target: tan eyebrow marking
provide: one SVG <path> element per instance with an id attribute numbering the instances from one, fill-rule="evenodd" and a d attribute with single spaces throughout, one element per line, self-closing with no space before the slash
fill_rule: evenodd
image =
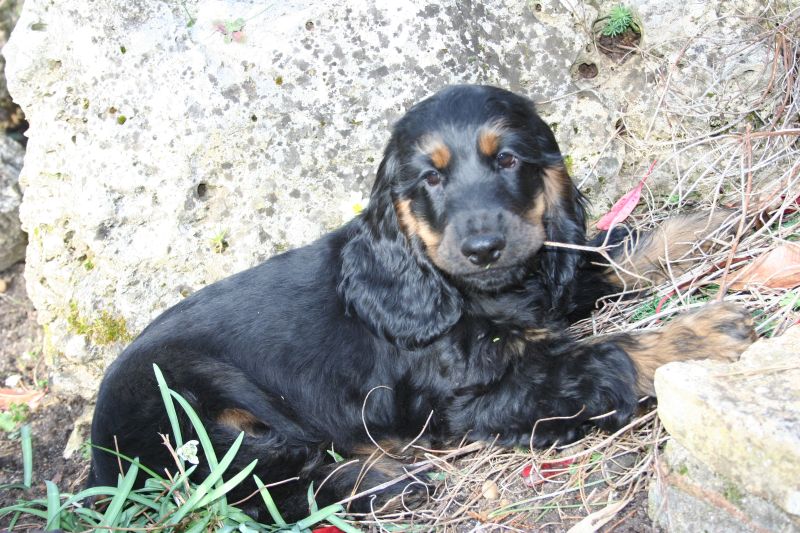
<path id="1" fill-rule="evenodd" d="M 437 136 L 426 136 L 419 144 L 419 149 L 430 158 L 434 166 L 439 170 L 444 169 L 449 163 L 451 159 L 451 152 L 444 142 Z"/>
<path id="2" fill-rule="evenodd" d="M 485 125 L 480 130 L 478 136 L 478 146 L 481 153 L 486 156 L 493 157 L 497 152 L 500 146 L 500 140 L 504 133 L 506 133 L 507 129 L 501 121 L 495 121 L 495 122 Z"/>

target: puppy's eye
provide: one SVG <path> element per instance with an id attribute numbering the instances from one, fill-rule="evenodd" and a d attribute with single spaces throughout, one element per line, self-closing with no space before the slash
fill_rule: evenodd
<path id="1" fill-rule="evenodd" d="M 437 186 L 441 183 L 442 179 L 441 175 L 436 170 L 431 170 L 426 172 L 423 176 L 429 186 L 433 187 Z"/>
<path id="2" fill-rule="evenodd" d="M 507 169 L 513 168 L 518 162 L 517 158 L 512 154 L 506 152 L 502 152 L 496 156 L 496 161 L 500 168 Z"/>

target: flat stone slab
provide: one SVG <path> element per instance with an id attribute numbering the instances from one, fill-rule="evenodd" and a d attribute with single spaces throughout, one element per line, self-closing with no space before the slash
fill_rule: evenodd
<path id="1" fill-rule="evenodd" d="M 655 387 L 659 402 L 659 417 L 670 434 L 695 457 L 714 472 L 729 480 L 748 494 L 756 495 L 770 501 L 791 515 L 800 516 L 800 326 L 795 325 L 780 337 L 758 341 L 746 351 L 738 362 L 728 364 L 711 361 L 669 363 L 655 373 Z"/>
<path id="2" fill-rule="evenodd" d="M 760 497 L 746 492 L 737 484 L 715 473 L 672 438 L 668 443 L 657 464 L 658 475 L 654 477 L 649 490 L 648 514 L 655 524 L 669 533 L 697 532 L 712 533 L 746 533 L 754 532 L 787 533 L 800 531 L 800 518 L 789 515 L 772 503 Z"/>

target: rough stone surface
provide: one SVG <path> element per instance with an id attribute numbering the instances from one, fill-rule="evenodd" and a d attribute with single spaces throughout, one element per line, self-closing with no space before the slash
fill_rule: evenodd
<path id="1" fill-rule="evenodd" d="M 630 1 L 642 20 L 645 52 L 621 64 L 592 55 L 593 24 L 600 14 L 589 4 L 523 0 L 377 3 L 360 0 L 264 2 L 205 0 L 166 2 L 159 0 L 28 0 L 5 52 L 9 88 L 31 123 L 26 163 L 20 179 L 26 189 L 20 217 L 29 234 L 28 265 L 29 294 L 45 327 L 46 352 L 58 362 L 51 383 L 62 392 L 92 395 L 101 372 L 128 337 L 141 329 L 159 312 L 200 287 L 290 247 L 305 243 L 352 215 L 354 205 L 367 195 L 391 123 L 416 101 L 449 83 L 491 83 L 522 92 L 537 101 L 545 121 L 551 124 L 580 187 L 595 199 L 595 213 L 600 213 L 635 182 L 666 140 L 709 128 L 708 116 L 736 112 L 735 100 L 720 83 L 742 69 L 751 73 L 753 94 L 759 96 L 768 80 L 768 44 L 741 46 L 764 30 L 747 17 L 763 7 L 755 1 L 720 2 L 688 1 L 676 10 L 658 0 Z M 687 84 L 687 91 L 709 95 L 702 113 L 683 113 L 669 120 L 653 112 L 673 105 L 659 85 L 666 77 Z M 677 173 L 699 173 L 704 161 L 688 152 L 652 174 L 649 187 L 667 196 Z M 599 76 L 581 80 L 578 64 L 591 60 L 598 64 Z M 626 136 L 616 133 L 623 120 Z"/>
<path id="2" fill-rule="evenodd" d="M 22 200 L 22 195 L 18 183 L 18 178 L 22 164 L 25 151 L 17 142 L 0 133 L 0 272 L 25 257 L 26 236 L 21 227 L 19 217 L 19 207 Z"/>
<path id="3" fill-rule="evenodd" d="M 760 340 L 749 348 L 738 362 L 727 364 L 714 361 L 699 361 L 667 364 L 655 373 L 655 387 L 659 402 L 659 416 L 668 432 L 695 457 L 715 472 L 741 488 L 743 492 L 764 498 L 795 517 L 800 517 L 800 326 L 793 326 L 781 337 Z"/>
<path id="4" fill-rule="evenodd" d="M 670 440 L 659 458 L 658 475 L 654 477 L 650 487 L 648 513 L 656 525 L 669 533 L 697 532 L 712 533 L 749 533 L 754 532 L 787 533 L 800 531 L 800 518 L 790 516 L 768 501 L 748 493 L 737 484 L 716 474 L 674 440 Z"/>

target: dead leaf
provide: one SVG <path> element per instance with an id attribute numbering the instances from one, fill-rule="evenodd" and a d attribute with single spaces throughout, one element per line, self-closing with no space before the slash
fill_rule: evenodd
<path id="1" fill-rule="evenodd" d="M 567 533 L 592 533 L 596 531 L 611 520 L 623 508 L 631 501 L 631 497 L 617 502 L 612 503 L 605 507 L 584 517 L 582 520 L 569 529 Z"/>
<path id="2" fill-rule="evenodd" d="M 749 285 L 773 288 L 791 289 L 800 285 L 800 244 L 791 242 L 783 244 L 772 250 L 758 257 L 751 263 L 740 270 L 729 285 L 731 290 L 742 290 Z"/>
<path id="3" fill-rule="evenodd" d="M 653 161 L 648 171 L 636 186 L 631 190 L 620 198 L 612 207 L 596 224 L 597 229 L 606 230 L 623 221 L 629 216 L 639 202 L 641 196 L 641 192 L 645 182 L 651 173 L 657 161 Z"/>
<path id="4" fill-rule="evenodd" d="M 4 388 L 0 388 L 0 409 L 5 410 L 9 409 L 12 404 L 26 404 L 32 409 L 36 407 L 46 392 L 42 390 L 31 390 Z"/>

